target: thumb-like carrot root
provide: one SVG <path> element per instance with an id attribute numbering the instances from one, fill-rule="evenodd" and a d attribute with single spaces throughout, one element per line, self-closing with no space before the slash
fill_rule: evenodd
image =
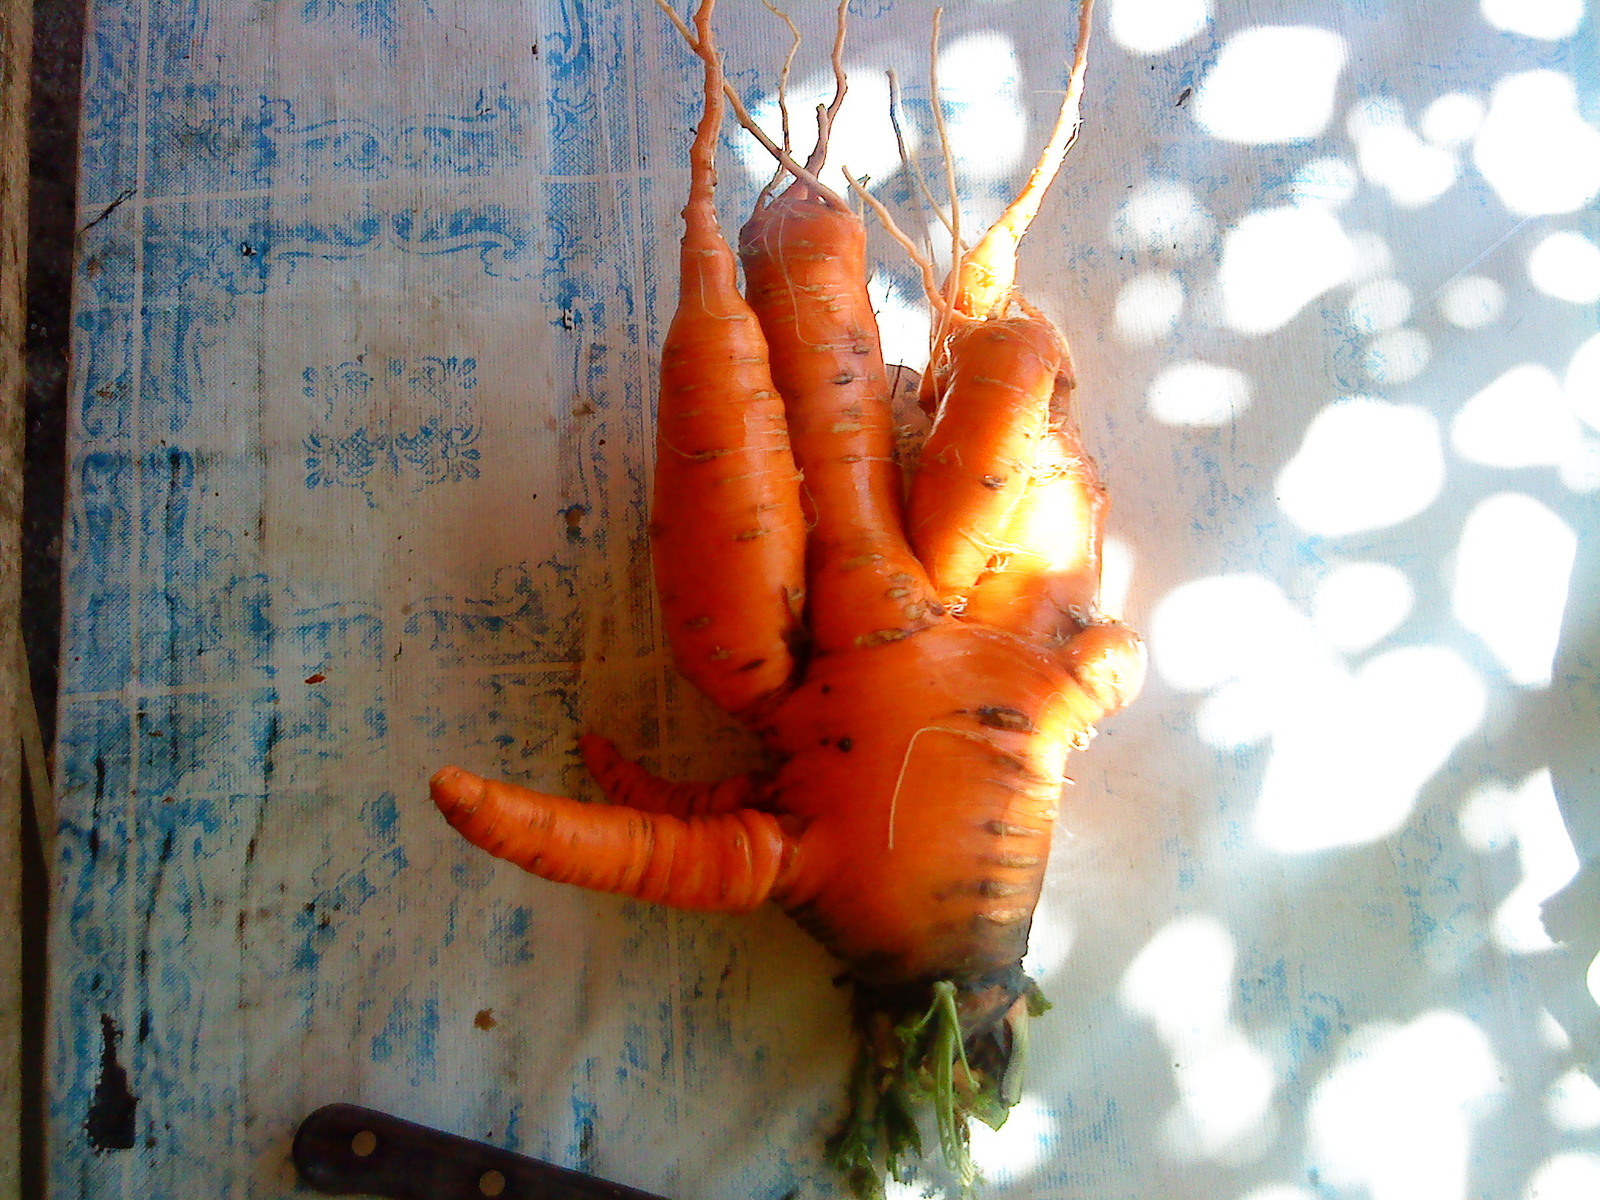
<path id="1" fill-rule="evenodd" d="M 797 845 L 773 815 L 747 808 L 686 818 L 619 805 L 592 805 L 485 778 L 449 766 L 435 774 L 430 785 L 433 800 L 452 827 L 475 846 L 549 880 L 687 909 L 732 912 L 746 912 L 783 893 L 793 869 Z"/>

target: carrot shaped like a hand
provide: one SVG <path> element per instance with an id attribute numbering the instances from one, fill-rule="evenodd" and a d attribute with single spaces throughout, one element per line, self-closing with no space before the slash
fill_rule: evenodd
<path id="1" fill-rule="evenodd" d="M 1097 724 L 1135 697 L 1145 668 L 1140 639 L 1097 609 L 1105 496 L 1072 416 L 1073 368 L 1063 336 L 1014 293 L 1016 248 L 1072 137 L 1087 38 L 1087 0 L 1063 118 L 1032 179 L 991 233 L 957 258 L 950 286 L 928 296 L 937 318 L 925 396 L 935 420 L 907 494 L 895 462 L 889 388 L 866 284 L 865 228 L 840 197 L 817 179 L 837 102 L 821 115 L 819 146 L 804 166 L 773 145 L 793 183 L 758 208 L 740 235 L 746 290 L 714 212 L 714 149 L 723 115 L 724 79 L 710 24 L 713 0 L 700 0 L 692 29 L 673 16 L 705 65 L 705 108 L 691 152 L 679 305 L 663 345 L 651 535 L 664 629 L 678 670 L 761 738 L 770 768 L 719 782 L 671 783 L 654 778 L 599 737 L 583 740 L 584 762 L 611 803 L 594 806 L 445 768 L 431 782 L 434 802 L 469 841 L 544 878 L 697 910 L 741 911 L 775 901 L 843 962 L 856 991 L 861 1050 L 847 1119 L 829 1149 L 860 1195 L 874 1195 L 919 1158 L 917 1113 L 931 1107 L 947 1164 L 969 1185 L 968 1116 L 999 1125 L 1014 1099 L 1024 1023 L 1043 1004 L 1021 968 L 1071 751 L 1085 748 Z"/>

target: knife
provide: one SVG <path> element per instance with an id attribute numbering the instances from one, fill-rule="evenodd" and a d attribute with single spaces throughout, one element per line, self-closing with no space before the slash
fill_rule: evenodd
<path id="1" fill-rule="evenodd" d="M 316 1109 L 301 1122 L 294 1139 L 292 1157 L 302 1180 L 327 1195 L 366 1194 L 397 1200 L 600 1200 L 665 1200 L 655 1195 L 355 1105 L 338 1103 Z"/>

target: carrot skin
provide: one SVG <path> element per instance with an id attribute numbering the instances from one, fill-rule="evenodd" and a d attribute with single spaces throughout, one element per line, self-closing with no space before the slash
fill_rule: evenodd
<path id="1" fill-rule="evenodd" d="M 797 845 L 771 814 L 748 809 L 685 818 L 618 805 L 592 805 L 477 776 L 452 766 L 435 773 L 430 786 L 433 800 L 449 823 L 472 844 L 548 880 L 693 910 L 747 912 L 782 892 L 795 865 Z"/>
<path id="2" fill-rule="evenodd" d="M 897 643 L 816 660 L 803 683 L 776 713 L 765 741 L 782 762 L 771 783 L 769 805 L 799 821 L 805 850 L 785 899 L 786 910 L 844 962 L 862 985 L 879 989 L 939 978 L 970 981 L 1016 964 L 1025 949 L 1029 920 L 1041 886 L 1069 751 L 1085 741 L 1101 710 L 1075 681 L 1057 653 L 1003 633 L 952 621 Z M 869 671 L 879 686 L 863 686 Z"/>
<path id="3" fill-rule="evenodd" d="M 1064 419 L 1042 440 L 1027 488 L 1005 522 L 999 540 L 1004 549 L 968 593 L 965 614 L 968 619 L 1048 643 L 1059 643 L 1097 619 L 1106 495 L 1093 460 L 1084 451 L 1078 431 Z"/>
<path id="4" fill-rule="evenodd" d="M 936 623 L 944 614 L 905 535 L 900 471 L 894 457 L 895 432 L 877 325 L 867 287 L 865 228 L 854 214 L 812 198 L 804 184 L 797 184 L 750 218 L 739 237 L 748 300 L 758 317 L 770 349 L 774 382 L 784 397 L 793 453 L 804 477 L 802 500 L 810 526 L 807 560 L 808 625 L 816 652 L 896 640 Z"/>
<path id="5" fill-rule="evenodd" d="M 667 813 L 680 817 L 721 814 L 757 804 L 762 797 L 762 783 L 756 776 L 748 774 L 728 777 L 717 781 L 668 781 L 651 774 L 638 764 L 624 757 L 608 739 L 587 733 L 580 739 L 579 746 L 583 760 L 591 776 L 611 803 L 630 806 L 641 811 Z"/>
<path id="6" fill-rule="evenodd" d="M 793 679 L 804 588 L 805 531 L 799 503 L 799 477 L 789 445 L 782 400 L 772 381 L 766 345 L 754 314 L 738 292 L 736 259 L 718 224 L 714 205 L 715 145 L 722 118 L 722 73 L 712 40 L 709 4 L 695 16 L 705 65 L 705 109 L 690 153 L 691 183 L 680 250 L 680 301 L 663 343 L 651 528 L 652 556 L 665 634 L 679 671 L 725 710 L 740 716 L 757 712 Z"/>
<path id="7" fill-rule="evenodd" d="M 1026 317 L 975 322 L 959 321 L 946 341 L 935 387 L 939 401 L 932 429 L 922 449 L 910 492 L 909 525 L 913 544 L 945 603 L 960 603 L 994 558 L 1007 548 L 1006 525 L 1030 486 L 1038 456 L 1048 434 L 1052 404 L 1060 404 L 1069 387 L 1064 342 L 1045 321 Z"/>

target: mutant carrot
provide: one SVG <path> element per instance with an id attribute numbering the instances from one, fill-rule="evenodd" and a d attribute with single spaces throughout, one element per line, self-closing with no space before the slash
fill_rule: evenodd
<path id="1" fill-rule="evenodd" d="M 713 0 L 700 0 L 693 28 L 666 9 L 705 63 L 706 115 L 696 135 L 683 262 L 684 298 L 673 330 L 692 330 L 712 352 L 664 357 L 656 471 L 657 575 L 670 639 L 683 672 L 755 730 L 769 756 L 764 770 L 716 782 L 661 781 L 597 736 L 583 739 L 583 760 L 610 804 L 585 804 L 445 768 L 432 781 L 433 802 L 467 840 L 544 878 L 685 907 L 737 911 L 771 899 L 838 957 L 853 988 L 859 1050 L 845 1119 L 827 1149 L 859 1197 L 883 1196 L 885 1177 L 909 1178 L 923 1157 L 919 1128 L 931 1121 L 946 1165 L 963 1188 L 974 1182 L 968 1120 L 1000 1125 L 1015 1099 L 1029 1020 L 1046 1006 L 1021 965 L 1059 811 L 1069 754 L 1087 746 L 1098 723 L 1133 700 L 1143 676 L 1138 636 L 1097 612 L 1104 492 L 1071 417 L 1071 365 L 1060 333 L 1016 296 L 1002 269 L 1031 216 L 1024 204 L 979 281 L 930 290 L 939 411 L 907 517 L 902 508 L 860 222 L 817 177 L 834 113 L 822 111 L 818 148 L 804 164 L 751 127 L 793 181 L 776 199 L 762 199 L 741 237 L 750 309 L 728 296 L 730 259 L 711 213 L 710 153 L 724 80 L 709 27 Z M 740 593 L 700 641 L 681 629 L 696 600 L 667 590 L 693 582 Z M 785 545 L 803 527 L 804 563 L 744 557 L 753 547 Z M 745 673 L 708 670 L 716 647 L 758 662 Z M 741 465 L 725 475 L 699 470 L 727 458 Z M 774 417 L 767 388 L 782 393 L 782 417 Z M 728 537 L 760 520 L 760 538 Z M 945 609 L 934 582 L 959 602 Z M 804 622 L 791 620 L 802 588 Z M 798 464 L 805 488 L 788 490 Z"/>

